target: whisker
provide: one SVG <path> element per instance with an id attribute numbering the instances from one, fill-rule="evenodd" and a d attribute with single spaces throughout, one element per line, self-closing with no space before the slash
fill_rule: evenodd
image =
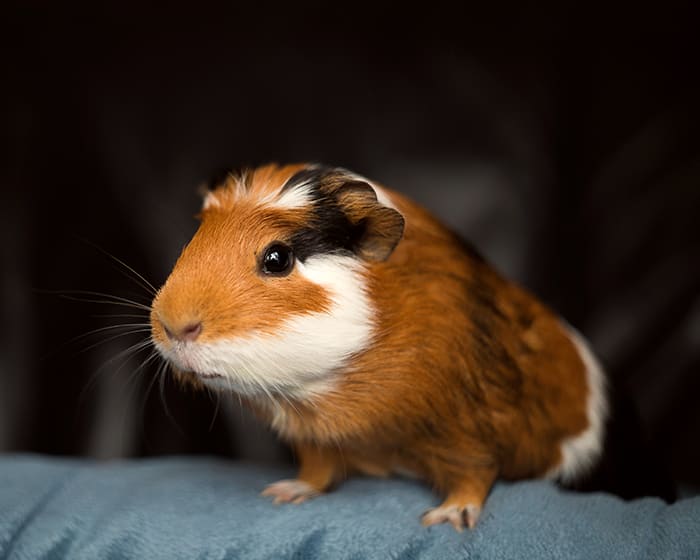
<path id="1" fill-rule="evenodd" d="M 89 316 L 95 318 L 133 318 L 148 319 L 149 315 L 145 313 L 143 314 L 137 314 L 94 314 Z"/>
<path id="2" fill-rule="evenodd" d="M 149 397 L 158 378 L 158 373 L 163 367 L 162 362 L 158 367 L 148 383 L 139 410 L 139 418 L 141 418 L 141 423 L 144 428 L 144 437 L 145 435 L 145 426 L 144 422 L 146 407 L 148 403 Z M 160 355 L 155 349 L 142 365 L 142 367 L 146 365 L 147 362 L 156 361 L 162 357 Z"/>
<path id="3" fill-rule="evenodd" d="M 165 364 L 161 362 L 158 366 L 154 374 L 149 382 L 145 392 L 145 398 L 143 404 L 141 408 L 141 416 L 143 417 L 145 411 L 145 407 L 148 400 L 149 395 L 151 391 L 155 385 L 155 383 L 158 379 L 160 371 L 162 370 Z M 159 354 L 155 353 L 156 358 L 161 358 Z"/>
<path id="4" fill-rule="evenodd" d="M 133 370 L 127 378 L 122 387 L 123 392 L 125 387 L 128 389 L 126 396 L 128 402 L 134 402 L 135 400 L 134 395 L 141 385 L 140 378 L 138 374 L 147 364 L 151 362 L 157 353 L 155 350 L 152 350 L 150 355 L 137 367 Z M 115 373 L 119 373 L 129 362 L 129 360 L 125 360 L 125 362 L 117 369 Z M 137 380 L 136 384 L 133 380 Z"/>
<path id="5" fill-rule="evenodd" d="M 105 361 L 101 367 L 104 367 L 130 354 L 134 354 L 143 349 L 153 344 L 149 337 L 134 344 L 119 352 L 114 356 Z"/>
<path id="6" fill-rule="evenodd" d="M 119 333 L 101 340 L 91 345 L 76 352 L 78 354 L 86 352 L 92 349 L 122 337 L 136 334 L 141 333 L 150 332 L 151 328 L 144 328 L 142 329 L 137 329 L 121 333 Z"/>
<path id="7" fill-rule="evenodd" d="M 142 275 L 136 271 L 136 270 L 114 255 L 110 253 L 90 240 L 83 238 L 79 238 L 84 242 L 96 249 L 119 264 L 135 276 L 130 276 L 120 269 L 117 269 L 126 277 L 140 285 L 153 295 L 157 293 L 156 288 Z"/>
<path id="8" fill-rule="evenodd" d="M 216 404 L 213 416 L 209 426 L 208 431 L 211 432 L 213 428 L 216 419 L 219 411 L 221 398 L 220 394 L 217 390 L 215 393 L 216 397 Z M 211 399 L 212 393 L 212 391 L 208 389 L 208 392 Z"/>
<path id="9" fill-rule="evenodd" d="M 139 328 L 146 328 L 148 325 L 144 323 L 142 324 L 127 324 L 113 325 L 97 328 L 82 334 L 76 336 L 60 344 L 61 349 L 81 341 L 85 339 L 100 333 L 115 330 L 121 328 L 127 328 L 132 329 L 137 327 Z M 95 346 L 90 346 L 87 348 L 83 348 L 76 353 L 80 354 Z M 98 341 L 97 345 L 98 345 L 103 341 Z M 128 331 L 132 333 L 137 331 Z"/>
<path id="10" fill-rule="evenodd" d="M 165 397 L 165 382 L 166 372 L 168 365 L 165 361 L 159 372 L 160 397 L 167 417 L 179 432 L 181 436 L 186 437 L 186 435 L 173 416 L 168 407 Z"/>
<path id="11" fill-rule="evenodd" d="M 79 399 L 83 401 L 88 392 L 95 383 L 106 367 L 118 360 L 124 358 L 126 363 L 131 358 L 152 344 L 150 338 L 136 343 L 119 352 L 101 364 L 91 375 L 81 393 Z M 122 368 L 120 367 L 117 372 Z"/>
<path id="12" fill-rule="evenodd" d="M 151 352 L 147 358 L 141 362 L 141 364 L 132 371 L 127 378 L 126 385 L 129 385 L 134 379 L 148 364 L 152 362 L 159 356 L 158 352 L 154 348 Z"/>
<path id="13" fill-rule="evenodd" d="M 137 398 L 138 403 L 137 408 L 134 414 L 138 420 L 141 429 L 140 434 L 147 449 L 151 446 L 146 427 L 145 416 L 146 418 L 146 409 L 151 391 L 157 379 L 157 372 L 161 366 L 158 366 L 147 385 L 146 386 L 146 390 L 141 392 L 141 398 Z M 136 389 L 140 389 L 144 387 L 143 377 L 138 377 L 136 383 L 132 384 L 132 388 L 129 394 L 129 398 L 131 401 L 131 396 Z M 156 358 L 160 357 L 154 349 L 146 360 L 150 360 L 156 353 Z M 129 383 L 134 378 L 133 374 L 130 378 Z"/>
<path id="14" fill-rule="evenodd" d="M 150 323 L 121 323 L 123 324 L 111 325 L 97 328 L 77 336 L 69 340 L 66 344 L 70 344 L 77 341 L 102 332 L 123 328 L 150 328 Z"/>
<path id="15" fill-rule="evenodd" d="M 243 420 L 243 404 L 242 397 L 240 392 L 234 390 L 231 378 L 228 376 L 225 377 L 226 381 L 228 385 L 229 392 L 237 396 L 239 403 L 239 409 L 241 412 L 241 420 Z M 220 391 L 217 391 L 217 395 L 219 400 L 221 395 Z"/>
<path id="16" fill-rule="evenodd" d="M 90 303 L 118 305 L 140 309 L 150 313 L 152 309 L 150 305 L 123 297 L 99 292 L 83 290 L 49 290 L 35 289 L 36 292 L 51 295 L 55 295 L 64 299 L 86 303 Z M 94 298 L 107 298 L 105 299 L 92 299 Z M 85 297 L 77 297 L 79 296 L 87 296 Z"/>
<path id="17" fill-rule="evenodd" d="M 120 352 L 114 357 L 109 359 L 107 363 L 113 362 L 124 357 L 128 360 L 137 355 L 139 352 L 152 346 L 152 342 L 149 338 L 133 345 L 129 347 L 125 350 Z M 152 349 L 152 353 L 156 352 Z"/>
<path id="18" fill-rule="evenodd" d="M 58 295 L 63 299 L 84 303 L 92 303 L 106 305 L 110 305 L 126 307 L 137 309 L 142 309 L 150 314 L 150 308 L 148 308 L 144 305 L 140 304 L 135 304 L 123 302 L 108 300 L 99 300 L 83 298 L 80 298 L 63 294 Z"/>
<path id="19" fill-rule="evenodd" d="M 132 299 L 107 293 L 81 290 L 73 290 L 66 292 L 69 295 L 82 295 L 106 298 L 115 302 L 127 303 L 135 306 L 149 312 L 151 311 L 151 305 Z"/>

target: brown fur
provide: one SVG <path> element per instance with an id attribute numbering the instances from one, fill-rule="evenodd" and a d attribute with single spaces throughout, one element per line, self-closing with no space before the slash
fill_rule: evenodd
<path id="1" fill-rule="evenodd" d="M 295 447 L 301 463 L 299 478 L 322 492 L 355 471 L 381 476 L 407 470 L 430 482 L 446 498 L 444 506 L 481 505 L 496 478 L 514 479 L 543 476 L 561 463 L 561 442 L 587 429 L 586 402 L 588 391 L 584 365 L 558 317 L 524 290 L 501 277 L 486 262 L 424 210 L 397 193 L 386 191 L 406 221 L 404 236 L 386 261 L 381 258 L 386 251 L 370 249 L 365 257 L 368 294 L 376 313 L 376 335 L 371 347 L 359 355 L 338 375 L 333 390 L 307 402 L 248 398 L 249 404 Z M 256 329 L 271 333 L 292 312 L 324 310 L 330 302 L 324 290 L 294 275 L 270 282 L 256 274 L 251 256 L 304 220 L 304 209 L 284 211 L 261 210 L 251 201 L 235 196 L 230 185 L 217 193 L 220 206 L 204 211 L 201 229 L 185 250 L 154 306 L 154 337 L 164 339 L 159 321 L 181 326 L 196 318 L 188 316 L 195 298 L 197 312 L 212 319 L 202 334 L 207 340 L 235 336 Z M 278 189 L 299 167 L 263 167 L 247 177 L 248 190 L 262 195 Z M 378 216 L 393 223 L 378 204 L 348 194 L 347 213 Z"/>

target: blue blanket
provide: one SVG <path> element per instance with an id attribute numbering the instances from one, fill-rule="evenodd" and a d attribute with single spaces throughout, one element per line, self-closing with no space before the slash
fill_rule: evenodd
<path id="1" fill-rule="evenodd" d="M 406 559 L 427 558 L 625 559 L 700 558 L 700 498 L 688 498 L 670 506 L 657 499 L 645 499 L 627 503 L 609 495 L 568 493 L 549 483 L 534 481 L 495 486 L 476 529 L 458 534 L 449 525 L 423 528 L 418 517 L 439 500 L 418 482 L 403 480 L 351 479 L 335 492 L 303 504 L 275 506 L 258 494 L 267 483 L 293 475 L 289 469 L 203 458 L 166 458 L 102 463 L 22 455 L 0 457 L 0 558 L 54 559 L 141 558 L 145 559 L 304 558 Z"/>

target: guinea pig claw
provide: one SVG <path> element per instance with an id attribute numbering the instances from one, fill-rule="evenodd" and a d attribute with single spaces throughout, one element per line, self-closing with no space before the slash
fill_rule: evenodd
<path id="1" fill-rule="evenodd" d="M 282 480 L 269 485 L 261 492 L 261 496 L 274 497 L 273 504 L 279 504 L 286 503 L 299 504 L 320 494 L 316 489 L 309 484 L 301 480 L 294 479 Z"/>
<path id="2" fill-rule="evenodd" d="M 473 505 L 467 505 L 463 511 L 463 516 L 467 525 L 470 529 L 474 528 L 480 516 L 481 511 L 480 507 Z"/>
<path id="3" fill-rule="evenodd" d="M 422 525 L 429 526 L 441 523 L 449 522 L 457 532 L 462 532 L 465 526 L 471 529 L 474 528 L 480 516 L 481 508 L 472 504 L 468 504 L 462 507 L 454 505 L 445 506 L 445 505 L 428 510 L 422 517 Z"/>

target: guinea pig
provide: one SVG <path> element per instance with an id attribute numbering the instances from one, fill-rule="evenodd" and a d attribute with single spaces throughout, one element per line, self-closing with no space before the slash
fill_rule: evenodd
<path id="1" fill-rule="evenodd" d="M 151 312 L 152 340 L 179 380 L 240 398 L 293 448 L 300 465 L 297 479 L 274 482 L 262 492 L 276 501 L 298 503 L 328 491 L 353 473 L 378 476 L 410 473 L 431 485 L 444 501 L 421 517 L 424 525 L 449 522 L 458 530 L 474 527 L 494 481 L 542 477 L 570 482 L 593 467 L 601 453 L 607 409 L 604 372 L 582 337 L 536 298 L 498 273 L 474 249 L 424 209 L 402 195 L 343 169 L 306 164 L 283 166 L 269 165 L 225 178 L 205 195 L 198 229 L 154 299 Z"/>

